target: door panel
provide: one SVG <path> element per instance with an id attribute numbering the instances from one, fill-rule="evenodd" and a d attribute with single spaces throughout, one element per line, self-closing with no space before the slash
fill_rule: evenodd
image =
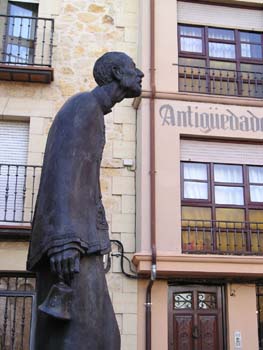
<path id="1" fill-rule="evenodd" d="M 198 321 L 198 327 L 200 334 L 199 340 L 198 349 L 207 350 L 218 350 L 218 332 L 217 315 L 200 315 Z"/>
<path id="2" fill-rule="evenodd" d="M 222 286 L 217 286 L 190 285 L 192 286 L 171 286 L 169 293 L 169 350 L 224 350 L 224 343 L 223 334 L 225 334 L 224 329 L 222 301 Z"/>
<path id="3" fill-rule="evenodd" d="M 192 350 L 193 348 L 193 340 L 191 336 L 191 334 L 193 326 L 193 318 L 191 315 L 187 316 L 176 316 L 174 319 L 174 333 L 179 335 L 176 338 L 175 348 L 173 349 L 180 350 Z"/>

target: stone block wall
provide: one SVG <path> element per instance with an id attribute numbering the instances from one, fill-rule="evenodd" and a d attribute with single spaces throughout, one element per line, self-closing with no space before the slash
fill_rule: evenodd
<path id="1" fill-rule="evenodd" d="M 6 82 L 0 81 L 0 119 L 9 120 L 23 120 L 30 123 L 30 134 L 28 156 L 28 164 L 41 166 L 48 132 L 54 116 L 66 99 L 77 92 L 91 90 L 95 85 L 92 74 L 92 70 L 95 60 L 104 53 L 108 51 L 124 51 L 137 62 L 138 38 L 138 14 L 139 0 L 39 0 L 39 16 L 55 18 L 55 32 L 53 56 L 54 80 L 50 85 L 28 83 Z M 101 172 L 101 185 L 106 212 L 111 231 L 111 238 L 121 240 L 128 257 L 132 257 L 135 247 L 135 159 L 136 113 L 132 106 L 132 100 L 127 100 L 113 109 L 112 113 L 106 116 L 106 142 Z M 107 276 L 110 292 L 122 335 L 122 350 L 133 350 L 137 348 L 136 342 L 137 324 L 137 282 L 128 279 L 121 274 L 119 257 L 114 257 L 111 270 Z M 0 250 L 12 257 L 13 263 L 0 258 L 0 270 L 24 270 L 27 252 L 27 245 L 19 243 L 10 244 L 0 243 Z M 17 262 L 17 255 L 19 251 L 19 266 Z"/>

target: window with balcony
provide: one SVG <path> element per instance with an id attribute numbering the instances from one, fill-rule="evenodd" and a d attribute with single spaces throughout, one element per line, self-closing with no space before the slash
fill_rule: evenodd
<path id="1" fill-rule="evenodd" d="M 33 64 L 34 58 L 34 40 L 36 28 L 36 20 L 38 4 L 31 4 L 23 3 L 19 4 L 13 3 L 9 3 L 9 16 L 6 31 L 4 46 L 3 51 L 3 59 L 6 63 L 23 64 Z"/>
<path id="2" fill-rule="evenodd" d="M 34 82 L 43 82 L 48 83 L 53 79 L 52 62 L 52 51 L 53 43 L 54 21 L 51 19 L 38 17 L 38 4 L 27 2 L 8 1 L 4 0 L 0 7 L 0 47 L 1 51 L 0 58 L 0 79 L 3 80 L 29 81 Z"/>
<path id="3" fill-rule="evenodd" d="M 4 121 L 0 121 L 0 233 L 1 237 L 11 238 L 15 236 L 27 236 L 30 230 L 30 226 L 33 216 L 34 208 L 37 195 L 41 171 L 41 167 L 27 164 L 28 155 L 29 133 L 29 123 L 25 122 Z"/>
<path id="4" fill-rule="evenodd" d="M 254 32 L 230 29 L 179 24 L 179 90 L 187 92 L 211 94 L 218 95 L 263 98 L 263 34 L 259 32 Z"/>
<path id="5" fill-rule="evenodd" d="M 239 254 L 263 254 L 263 166 L 238 165 L 191 162 L 181 162 L 182 192 L 182 246 L 183 252 L 196 253 Z"/>

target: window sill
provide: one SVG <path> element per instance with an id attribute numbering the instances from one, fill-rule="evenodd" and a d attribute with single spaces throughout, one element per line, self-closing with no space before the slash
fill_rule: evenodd
<path id="1" fill-rule="evenodd" d="M 26 242 L 30 240 L 31 234 L 31 227 L 30 225 L 24 226 L 13 226 L 1 225 L 0 228 L 0 241 L 24 241 Z"/>
<path id="2" fill-rule="evenodd" d="M 0 80 L 3 81 L 29 82 L 34 83 L 42 83 L 49 84 L 53 81 L 54 77 L 54 72 L 53 68 L 48 67 L 36 66 L 20 66 L 14 65 L 0 64 Z"/>

